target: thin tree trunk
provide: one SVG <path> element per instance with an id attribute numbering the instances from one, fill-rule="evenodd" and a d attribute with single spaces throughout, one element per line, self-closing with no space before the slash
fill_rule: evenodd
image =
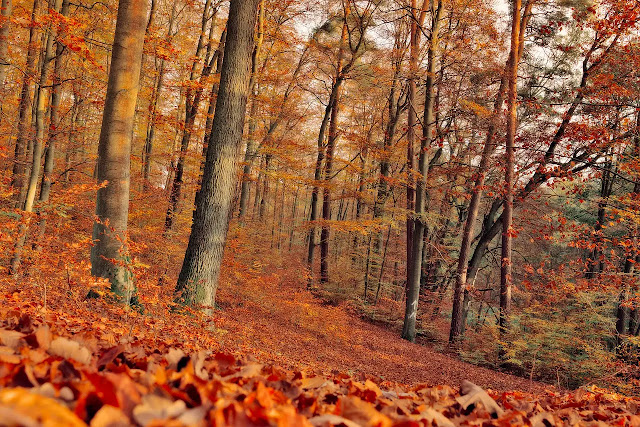
<path id="1" fill-rule="evenodd" d="M 458 260 L 457 275 L 454 290 L 453 305 L 449 341 L 452 345 L 461 336 L 464 329 L 464 309 L 463 292 L 466 300 L 470 299 L 467 288 L 467 276 L 470 253 L 471 241 L 473 237 L 475 224 L 478 216 L 479 208 L 483 192 L 483 188 L 491 157 L 496 147 L 494 141 L 499 119 L 503 108 L 508 73 L 511 67 L 510 60 L 508 60 L 502 75 L 491 118 L 473 190 L 463 231 L 460 252 Z M 521 19 L 519 31 L 517 58 L 519 62 L 523 51 L 524 34 L 530 18 L 533 1 L 528 1 Z"/>
<path id="2" fill-rule="evenodd" d="M 512 224 L 513 212 L 515 153 L 515 136 L 517 124 L 517 83 L 519 35 L 520 31 L 521 0 L 513 0 L 512 21 L 510 67 L 508 78 L 507 113 L 506 151 L 505 194 L 503 210 L 504 218 L 502 232 L 501 263 L 500 290 L 500 311 L 499 322 L 501 338 L 505 337 L 509 329 L 511 305 L 512 271 L 512 249 L 513 233 Z M 502 346 L 500 355 L 504 358 L 506 349 Z"/>
<path id="3" fill-rule="evenodd" d="M 434 134 L 436 124 L 434 107 L 435 93 L 435 69 L 436 55 L 439 39 L 438 35 L 442 9 L 442 3 L 438 0 L 437 5 L 433 5 L 431 32 L 428 53 L 428 65 L 425 92 L 424 131 L 420 146 L 418 169 L 421 176 L 417 181 L 417 185 L 415 205 L 415 216 L 413 220 L 413 229 L 411 254 L 408 271 L 406 295 L 406 303 L 402 337 L 411 342 L 415 341 L 418 302 L 420 291 L 420 280 L 422 265 L 423 242 L 425 227 L 423 216 L 425 212 L 426 182 L 429 164 L 428 159 L 428 149 Z"/>
<path id="4" fill-rule="evenodd" d="M 153 145 L 158 107 L 160 97 L 164 83 L 166 60 L 162 57 L 153 88 L 149 105 L 149 115 L 145 140 L 143 147 L 142 160 L 143 192 L 147 192 L 149 188 Z M 177 3 L 173 3 L 168 24 L 168 28 L 165 37 L 165 42 L 170 42 L 174 35 L 173 27 L 176 14 Z M 156 1 L 152 0 L 151 8 L 144 36 L 148 35 L 155 16 L 156 6 Z M 144 55 L 142 62 L 144 66 Z"/>
<path id="5" fill-rule="evenodd" d="M 538 168 L 524 186 L 514 198 L 515 203 L 525 198 L 553 176 L 563 175 L 572 172 L 578 172 L 584 169 L 589 163 L 588 152 L 562 164 L 551 174 L 547 167 L 554 157 L 558 146 L 565 134 L 578 108 L 582 103 L 589 78 L 594 69 L 600 65 L 605 57 L 600 55 L 597 60 L 590 63 L 594 52 L 599 48 L 598 40 L 594 40 L 593 44 L 584 57 L 582 65 L 582 77 L 573 100 L 566 112 L 562 115 L 562 119 L 542 159 L 538 164 Z M 496 218 L 498 212 L 503 203 L 501 199 L 495 199 L 492 204 L 489 213 L 485 215 L 481 232 L 476 238 L 478 241 L 469 262 L 467 281 L 473 282 L 486 252 L 489 244 L 500 232 L 504 219 L 504 213 Z M 605 53 L 610 52 L 617 42 L 618 38 L 614 38 L 610 45 L 605 49 Z M 574 163 L 585 160 L 584 165 L 573 168 Z"/>
<path id="6" fill-rule="evenodd" d="M 55 38 L 57 33 L 53 26 L 50 26 L 48 35 L 46 39 L 45 49 L 41 66 L 39 82 L 36 91 L 35 98 L 37 101 L 37 105 L 35 125 L 35 133 L 33 145 L 31 172 L 28 183 L 24 208 L 25 211 L 30 212 L 33 210 L 40 174 L 45 138 L 45 119 L 47 98 L 49 92 L 46 88 L 48 82 L 49 70 L 49 64 L 54 58 L 53 49 Z M 55 12 L 59 11 L 63 0 L 54 0 L 49 4 Z M 52 112 L 57 115 L 57 106 L 52 106 Z"/>
<path id="7" fill-rule="evenodd" d="M 311 224 L 308 236 L 307 267 L 309 272 L 308 288 L 313 286 L 313 268 L 316 243 L 315 236 L 316 232 L 315 223 L 318 218 L 318 201 L 320 189 L 318 183 L 322 177 L 323 165 L 325 154 L 324 140 L 331 113 L 337 90 L 337 84 L 334 84 L 328 105 L 326 106 L 324 116 L 321 124 L 317 142 L 317 153 L 314 176 L 314 185 L 312 190 L 310 206 L 310 214 L 309 221 Z"/>
<path id="8" fill-rule="evenodd" d="M 269 196 L 270 164 L 271 166 L 272 154 L 268 152 L 265 156 L 264 166 L 265 164 L 263 179 L 263 183 L 260 202 L 259 211 L 259 219 L 264 219 L 267 207 L 267 199 Z"/>
<path id="9" fill-rule="evenodd" d="M 389 226 L 383 252 L 382 261 L 378 278 L 378 281 L 374 305 L 377 305 L 380 296 L 381 286 L 383 279 L 388 247 L 391 234 L 391 226 Z"/>
<path id="10" fill-rule="evenodd" d="M 241 192 L 240 199 L 239 218 L 243 218 L 246 212 L 249 196 L 250 186 L 250 178 L 253 162 L 257 154 L 257 150 L 255 134 L 256 134 L 258 85 L 257 84 L 257 63 L 261 50 L 264 37 L 264 12 L 265 14 L 264 0 L 261 0 L 258 17 L 258 32 L 252 57 L 252 72 L 250 84 L 251 107 L 249 116 L 248 135 L 247 143 L 245 152 Z"/>
<path id="11" fill-rule="evenodd" d="M 201 83 L 194 91 L 190 86 L 187 90 L 185 101 L 185 111 L 184 124 L 176 168 L 170 194 L 169 204 L 165 218 L 165 232 L 171 230 L 178 205 L 180 201 L 184 176 L 184 170 L 186 158 L 203 90 Z M 201 21 L 201 31 L 195 54 L 195 58 L 192 64 L 189 81 L 194 82 L 199 79 L 202 83 L 209 74 L 213 66 L 214 61 L 209 61 L 209 54 L 212 42 L 211 31 L 209 33 L 209 42 L 205 43 L 207 23 L 213 18 L 209 16 L 209 12 L 212 0 L 206 0 Z M 204 63 L 199 78 L 198 71 L 205 46 L 207 54 L 204 59 Z"/>
<path id="12" fill-rule="evenodd" d="M 35 78 L 35 72 L 34 68 L 36 59 L 36 30 L 35 19 L 39 8 L 40 0 L 34 0 L 32 9 L 25 72 L 23 78 L 20 99 L 18 110 L 18 122 L 11 184 L 13 191 L 15 206 L 17 208 L 23 208 L 26 192 L 25 180 L 26 174 L 26 161 L 27 147 L 29 136 L 29 113 L 32 101 L 30 88 L 31 80 Z"/>
<path id="13" fill-rule="evenodd" d="M 50 110 L 50 119 L 48 139 L 48 143 L 45 149 L 45 154 L 44 167 L 39 198 L 40 205 L 48 202 L 50 194 L 52 182 L 52 176 L 55 164 L 55 156 L 56 144 L 60 126 L 59 109 L 61 98 L 61 76 L 62 58 L 64 51 L 64 45 L 56 41 L 56 53 L 53 72 L 53 81 Z M 38 242 L 44 236 L 46 224 L 46 217 L 41 213 L 41 217 L 39 223 L 39 235 Z M 69 10 L 69 0 L 62 0 L 61 11 L 61 16 L 68 16 Z"/>
<path id="14" fill-rule="evenodd" d="M 205 132 L 203 146 L 203 158 L 206 158 L 206 152 L 211 136 L 211 129 L 212 127 L 216 101 L 219 88 L 219 75 L 221 71 L 222 63 L 224 55 L 224 47 L 226 40 L 226 27 L 222 35 L 217 49 L 216 56 L 217 56 L 216 61 L 215 73 L 218 77 L 217 81 L 212 86 L 209 97 L 209 103 L 205 125 Z"/>
<path id="15" fill-rule="evenodd" d="M 82 101 L 78 96 L 78 94 L 73 91 L 73 104 L 71 112 L 70 124 L 68 134 L 68 142 L 65 154 L 65 168 L 63 177 L 64 187 L 68 186 L 71 180 L 71 173 L 75 168 L 73 162 L 77 161 L 78 148 L 77 133 L 81 123 L 81 117 L 80 106 Z"/>
<path id="16" fill-rule="evenodd" d="M 234 194 L 236 179 L 236 163 L 238 148 L 241 144 L 251 69 L 251 55 L 258 0 L 231 0 L 227 29 L 227 38 L 220 79 L 220 85 L 212 128 L 212 137 L 208 148 L 201 188 L 197 193 L 191 233 L 176 288 L 177 300 L 184 304 L 197 304 L 213 308 L 214 304 Z"/>
<path id="17" fill-rule="evenodd" d="M 416 165 L 414 149 L 415 145 L 415 131 L 417 111 L 416 110 L 416 84 L 418 64 L 418 55 L 420 34 L 418 27 L 418 19 L 415 15 L 417 10 L 417 0 L 412 0 L 411 5 L 412 13 L 410 27 L 410 48 L 408 86 L 408 106 L 407 129 L 407 161 L 406 165 L 407 171 L 406 205 L 407 212 L 406 225 L 406 281 L 407 285 L 405 289 L 407 293 L 406 297 L 407 305 L 406 312 L 413 309 L 410 306 L 411 295 L 409 295 L 409 288 L 408 284 L 410 279 L 413 254 L 413 246 L 414 222 L 411 215 L 415 208 L 415 179 L 413 173 Z M 402 336 L 405 336 L 404 326 Z M 410 336 L 408 339 L 413 340 Z M 411 322 L 415 323 L 415 319 Z"/>
<path id="18" fill-rule="evenodd" d="M 264 180 L 264 167 L 265 159 L 263 155 L 260 164 L 260 168 L 257 180 L 255 186 L 255 192 L 252 211 L 252 218 L 255 218 L 256 214 L 259 214 L 259 206 L 261 198 L 261 185 Z"/>
<path id="19" fill-rule="evenodd" d="M 329 125 L 328 138 L 325 157 L 324 174 L 324 181 L 322 211 L 323 224 L 321 229 L 320 244 L 320 281 L 323 285 L 329 282 L 329 247 L 330 229 L 328 223 L 331 218 L 331 193 L 330 182 L 332 178 L 333 170 L 333 161 L 338 135 L 338 117 L 340 109 L 341 81 L 344 79 L 343 72 L 344 50 L 347 39 L 347 21 L 349 14 L 349 8 L 346 7 L 340 42 L 336 72 L 336 76 L 333 84 L 336 88 L 334 93 Z"/>
<path id="20" fill-rule="evenodd" d="M 97 178 L 98 183 L 107 183 L 97 191 L 96 212 L 97 220 L 94 224 L 92 237 L 94 244 L 91 249 L 91 275 L 110 279 L 112 291 L 125 297 L 125 303 L 129 304 L 132 291 L 131 275 L 127 268 L 126 237 L 129 201 L 131 144 L 143 49 L 146 18 L 147 0 L 120 0 L 119 4 L 103 118 L 98 149 Z"/>
<path id="21" fill-rule="evenodd" d="M 290 224 L 290 235 L 289 240 L 288 251 L 291 251 L 292 249 L 294 237 L 296 224 L 296 217 L 298 201 L 298 196 L 300 188 L 297 184 L 296 190 L 293 201 L 292 208 L 292 214 Z"/>
<path id="22" fill-rule="evenodd" d="M 4 23 L 0 27 L 0 91 L 4 88 L 5 77 L 10 64 L 8 53 L 8 36 L 10 32 L 11 24 L 10 19 L 12 15 L 12 0 L 2 0 L 1 5 L 1 15 Z"/>
<path id="23" fill-rule="evenodd" d="M 284 219 L 285 200 L 286 196 L 286 185 L 284 181 L 283 180 L 282 189 L 282 195 L 280 205 L 280 214 L 278 224 L 277 246 L 277 250 L 281 248 L 281 244 L 282 230 Z"/>

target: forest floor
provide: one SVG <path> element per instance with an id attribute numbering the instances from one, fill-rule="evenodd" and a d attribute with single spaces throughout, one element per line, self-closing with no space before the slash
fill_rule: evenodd
<path id="1" fill-rule="evenodd" d="M 291 252 L 284 256 L 243 236 L 230 240 L 217 299 L 219 307 L 211 317 L 177 308 L 171 302 L 171 287 L 158 281 L 158 271 L 138 272 L 136 285 L 144 310 L 132 310 L 113 300 L 105 282 L 68 271 L 62 276 L 31 269 L 19 278 L 0 276 L 0 425 L 128 426 L 181 425 L 377 426 L 534 425 L 619 425 L 640 426 L 640 401 L 597 388 L 571 392 L 468 364 L 429 345 L 412 344 L 400 338 L 396 319 L 381 327 L 361 318 L 362 307 L 350 299 L 307 289 L 302 254 Z M 343 289 L 358 282 L 344 275 L 339 285 Z M 345 271 L 337 260 L 334 272 Z M 88 298 L 89 288 L 100 298 Z M 387 313 L 396 313 L 400 307 L 394 306 Z"/>
<path id="2" fill-rule="evenodd" d="M 433 348 L 431 343 L 421 342 L 414 344 L 400 338 L 400 328 L 373 324 L 359 316 L 357 311 L 347 300 L 335 305 L 307 290 L 304 278 L 297 273 L 299 269 L 286 269 L 273 264 L 255 266 L 261 273 L 254 275 L 264 280 L 238 281 L 220 289 L 217 301 L 221 308 L 215 315 L 216 328 L 228 332 L 222 346 L 233 351 L 254 354 L 261 360 L 267 360 L 293 367 L 304 367 L 325 372 L 341 372 L 378 380 L 386 380 L 410 384 L 420 383 L 458 385 L 464 380 L 472 381 L 480 386 L 502 391 L 515 389 L 534 393 L 555 387 L 463 362 L 454 355 L 443 353 Z"/>

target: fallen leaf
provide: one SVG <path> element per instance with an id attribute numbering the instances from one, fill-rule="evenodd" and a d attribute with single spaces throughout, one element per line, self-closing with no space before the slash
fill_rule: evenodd
<path id="1" fill-rule="evenodd" d="M 149 425 L 152 421 L 162 421 L 178 417 L 186 411 L 186 405 L 184 401 L 180 400 L 172 401 L 164 397 L 163 397 L 152 394 L 151 395 L 147 395 L 142 398 L 142 403 L 136 406 L 133 410 L 133 416 L 136 422 L 143 426 Z"/>
<path id="2" fill-rule="evenodd" d="M 15 350 L 19 347 L 20 343 L 20 339 L 26 335 L 16 331 L 10 330 L 0 329 L 0 343 L 5 346 L 9 347 Z"/>
<path id="3" fill-rule="evenodd" d="M 504 412 L 496 402 L 480 387 L 464 379 L 461 386 L 460 391 L 461 396 L 456 398 L 457 401 L 465 411 L 474 409 L 478 403 L 482 403 L 485 409 L 494 416 L 500 416 Z"/>
<path id="4" fill-rule="evenodd" d="M 350 420 L 340 416 L 332 414 L 324 414 L 324 415 L 313 417 L 308 420 L 313 426 L 318 427 L 344 426 L 347 427 L 360 427 L 360 425 Z"/>
<path id="5" fill-rule="evenodd" d="M 7 388 L 0 391 L 0 413 L 2 426 L 9 420 L 14 420 L 6 424 L 11 425 L 29 425 L 47 427 L 61 426 L 76 427 L 87 426 L 76 415 L 63 405 L 53 399 L 33 393 L 23 388 Z"/>
<path id="6" fill-rule="evenodd" d="M 110 405 L 103 405 L 91 420 L 90 427 L 126 427 L 132 425 L 129 419 L 120 409 Z"/>
<path id="7" fill-rule="evenodd" d="M 392 425 L 391 419 L 376 410 L 373 405 L 364 401 L 357 397 L 352 396 L 342 398 L 339 402 L 339 414 L 348 419 L 362 426 L 381 427 L 387 427 Z"/>
<path id="8" fill-rule="evenodd" d="M 14 349 L 8 346 L 0 346 L 0 361 L 3 362 L 14 364 L 19 364 L 21 360 L 21 357 L 15 353 Z"/>
<path id="9" fill-rule="evenodd" d="M 35 336 L 40 348 L 46 351 L 49 349 L 52 339 L 52 335 L 49 326 L 45 324 L 39 327 L 35 332 Z"/>
<path id="10" fill-rule="evenodd" d="M 72 359 L 83 364 L 88 365 L 91 361 L 91 352 L 85 347 L 84 347 L 77 342 L 67 338 L 59 337 L 52 341 L 48 352 L 53 355 L 62 357 L 66 359 Z"/>

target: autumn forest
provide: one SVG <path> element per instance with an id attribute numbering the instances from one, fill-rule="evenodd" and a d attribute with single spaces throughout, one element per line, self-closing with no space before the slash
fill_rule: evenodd
<path id="1" fill-rule="evenodd" d="M 240 425 L 317 426 L 590 425 L 640 426 L 640 113 L 640 1 L 631 0 L 2 0 L 0 27 L 0 426 Z"/>

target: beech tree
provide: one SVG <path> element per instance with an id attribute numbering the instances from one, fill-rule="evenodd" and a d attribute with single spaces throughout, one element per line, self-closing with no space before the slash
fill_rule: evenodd
<path id="1" fill-rule="evenodd" d="M 177 300 L 183 304 L 196 304 L 212 308 L 214 304 L 228 227 L 236 179 L 237 154 L 242 138 L 251 69 L 251 58 L 254 30 L 259 0 L 232 0 L 229 13 L 224 57 L 220 77 L 220 83 L 211 133 L 211 139 L 208 146 L 201 186 L 196 196 L 192 228 L 176 288 Z"/>
<path id="2" fill-rule="evenodd" d="M 410 341 L 415 341 L 415 332 L 423 257 L 424 224 L 426 189 L 426 184 L 429 162 L 429 150 L 436 124 L 434 111 L 436 56 L 439 41 L 438 36 L 442 10 L 442 2 L 438 0 L 430 3 L 431 22 L 428 51 L 427 75 L 425 89 L 425 99 L 423 129 L 423 134 L 421 139 L 417 172 L 420 174 L 415 192 L 408 193 L 408 199 L 415 197 L 411 204 L 414 209 L 414 217 L 411 225 L 406 225 L 411 237 L 407 236 L 407 278 L 405 311 L 402 337 Z M 428 9 L 424 8 L 420 13 L 419 17 L 412 17 L 419 21 L 412 22 L 411 63 L 417 60 L 416 55 L 417 45 L 419 40 L 417 24 L 422 27 Z M 415 88 L 409 87 L 410 119 L 415 118 Z M 407 143 L 411 145 L 409 153 L 411 166 L 413 168 L 413 142 L 411 137 Z M 412 129 L 412 119 L 408 126 Z M 414 183 L 410 182 L 408 190 Z M 412 79 L 409 84 L 415 85 Z M 409 134 L 413 137 L 413 129 Z"/>
<path id="3" fill-rule="evenodd" d="M 1 12 L 2 20 L 0 24 L 0 89 L 4 89 L 5 78 L 7 70 L 10 64 L 8 54 L 8 37 L 10 29 L 10 18 L 12 14 L 12 0 L 2 0 L 0 7 L 1 7 Z"/>
<path id="4" fill-rule="evenodd" d="M 511 307 L 512 277 L 513 203 L 515 180 L 514 176 L 515 158 L 515 136 L 517 125 L 517 98 L 518 54 L 521 17 L 521 0 L 514 0 L 512 6 L 511 51 L 509 61 L 507 88 L 507 122 L 505 180 L 505 195 L 503 215 L 504 215 L 502 235 L 501 258 L 500 305 L 500 318 L 499 323 L 501 334 L 505 335 L 509 326 L 509 319 Z"/>
<path id="5" fill-rule="evenodd" d="M 126 239 L 129 204 L 131 144 L 146 22 L 147 0 L 120 0 L 116 25 L 105 104 L 98 148 L 97 173 L 97 182 L 105 184 L 97 191 L 96 208 L 96 220 L 94 224 L 92 237 L 94 241 L 91 251 L 91 271 L 94 276 L 102 277 L 110 279 L 113 292 L 130 299 L 132 288 L 132 279 L 127 267 Z"/>

